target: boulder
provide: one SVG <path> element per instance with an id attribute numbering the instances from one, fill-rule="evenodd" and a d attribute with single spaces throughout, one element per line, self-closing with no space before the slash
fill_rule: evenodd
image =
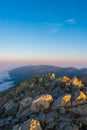
<path id="1" fill-rule="evenodd" d="M 59 80 L 65 83 L 66 83 L 71 80 L 70 79 L 70 78 L 66 76 L 62 76 L 64 77 L 59 78 Z"/>
<path id="2" fill-rule="evenodd" d="M 52 79 L 55 79 L 55 74 L 54 73 L 50 74 L 49 72 L 48 76 Z"/>
<path id="3" fill-rule="evenodd" d="M 15 125 L 12 130 L 21 130 L 21 128 L 19 124 L 17 125 Z"/>
<path id="4" fill-rule="evenodd" d="M 39 83 L 42 83 L 44 79 L 42 78 L 44 77 L 40 77 L 39 79 Z"/>
<path id="5" fill-rule="evenodd" d="M 14 107 L 14 100 L 9 100 L 8 102 L 4 104 L 5 110 L 6 112 L 11 111 Z"/>
<path id="6" fill-rule="evenodd" d="M 12 100 L 10 100 L 3 105 L 5 106 L 3 106 L 5 110 L 5 116 L 15 116 L 17 114 L 18 104 L 19 103 L 15 103 L 15 101 L 11 99 Z"/>
<path id="7" fill-rule="evenodd" d="M 76 126 L 73 127 L 69 125 L 66 125 L 64 129 L 65 130 L 78 130 L 80 129 Z"/>
<path id="8" fill-rule="evenodd" d="M 78 87 L 79 88 L 83 87 L 84 86 L 80 80 L 76 77 L 74 77 L 71 81 L 71 82 L 73 85 Z"/>
<path id="9" fill-rule="evenodd" d="M 2 117 L 5 112 L 5 107 L 1 107 L 0 105 L 0 115 L 2 115 Z"/>
<path id="10" fill-rule="evenodd" d="M 69 94 L 65 94 L 67 95 L 64 95 L 54 100 L 54 104 L 53 102 L 51 109 L 54 110 L 59 108 L 60 107 L 64 107 L 62 106 L 69 107 L 71 106 L 71 95 Z"/>
<path id="11" fill-rule="evenodd" d="M 49 112 L 46 116 L 45 123 L 46 124 L 48 124 L 55 121 L 56 118 L 57 120 L 58 116 L 58 112 L 54 111 Z"/>
<path id="12" fill-rule="evenodd" d="M 40 123 L 36 120 L 31 120 L 30 125 L 30 130 L 42 130 Z"/>
<path id="13" fill-rule="evenodd" d="M 47 125 L 45 129 L 46 130 L 54 130 L 56 128 L 57 124 L 57 122 L 53 121 L 55 122 L 52 122 L 48 124 Z"/>
<path id="14" fill-rule="evenodd" d="M 22 121 L 28 120 L 26 119 L 29 118 L 31 114 L 31 112 L 30 108 L 26 108 L 28 109 L 25 109 L 21 114 L 20 111 L 17 113 L 16 118 L 17 118 Z"/>
<path id="15" fill-rule="evenodd" d="M 40 111 L 49 109 L 50 105 L 53 101 L 53 99 L 51 95 L 49 94 L 45 94 L 47 95 L 42 95 L 34 99 L 31 104 L 31 110 L 37 112 L 40 110 Z"/>
<path id="16" fill-rule="evenodd" d="M 38 116 L 37 118 L 36 116 L 36 120 L 37 120 L 42 124 L 40 125 L 44 127 L 46 118 L 46 114 L 42 113 L 41 112 Z"/>
<path id="17" fill-rule="evenodd" d="M 75 121 L 79 127 L 79 123 L 80 124 L 82 125 L 80 126 L 85 125 L 87 124 L 87 116 L 85 116 L 87 115 L 81 116 L 75 120 Z"/>
<path id="18" fill-rule="evenodd" d="M 6 127 L 6 121 L 7 119 L 5 117 L 4 119 L 0 119 L 0 128 L 4 127 L 5 125 Z"/>
<path id="19" fill-rule="evenodd" d="M 30 130 L 30 124 L 31 120 L 29 119 L 24 122 L 23 123 L 21 126 L 22 130 Z"/>
<path id="20" fill-rule="evenodd" d="M 14 126 L 13 130 L 42 130 L 41 126 L 39 122 L 39 121 L 33 119 L 29 119 L 24 122 L 25 123 L 20 124 L 20 127 L 19 124 L 15 126 Z"/>
<path id="21" fill-rule="evenodd" d="M 30 106 L 32 99 L 32 97 L 27 97 L 29 98 L 23 99 L 20 103 L 19 109 L 17 115 L 18 117 L 20 113 L 21 114 L 24 110 Z"/>
<path id="22" fill-rule="evenodd" d="M 72 106 L 75 106 L 87 103 L 87 96 L 84 94 L 86 93 L 84 93 L 81 91 L 80 91 L 78 96 L 76 97 L 75 95 L 75 100 L 72 101 Z M 77 94 L 78 94 L 78 93 L 77 92 Z"/>
<path id="23" fill-rule="evenodd" d="M 66 109 L 63 107 L 59 107 L 58 110 L 59 114 L 65 114 L 66 113 Z"/>
<path id="24" fill-rule="evenodd" d="M 81 115 L 86 115 L 87 117 L 87 104 L 83 104 L 85 105 L 78 105 L 77 107 L 73 107 L 66 109 L 69 111 L 76 114 Z"/>
<path id="25" fill-rule="evenodd" d="M 68 126 L 65 126 L 64 130 L 73 130 L 73 129 L 70 125 L 66 125 Z"/>

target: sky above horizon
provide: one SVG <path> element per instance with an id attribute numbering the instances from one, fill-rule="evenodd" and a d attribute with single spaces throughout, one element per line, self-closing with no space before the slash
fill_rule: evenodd
<path id="1" fill-rule="evenodd" d="M 1 0 L 0 3 L 0 70 L 2 69 L 6 69 L 24 65 L 32 64 L 36 65 L 41 64 L 55 65 L 62 66 L 69 66 L 81 68 L 82 67 L 86 67 L 87 69 L 87 0 Z"/>

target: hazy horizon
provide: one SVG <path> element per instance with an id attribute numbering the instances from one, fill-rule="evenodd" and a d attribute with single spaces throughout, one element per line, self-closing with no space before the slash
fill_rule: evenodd
<path id="1" fill-rule="evenodd" d="M 65 65 L 58 63 L 60 64 L 43 64 L 45 63 L 41 64 L 43 63 L 38 64 L 34 64 L 30 63 L 32 64 L 21 63 L 17 64 L 18 63 L 5 63 L 3 64 L 4 63 L 0 64 L 0 72 L 7 71 L 17 68 L 25 66 L 33 65 L 36 66 L 44 65 L 53 66 L 65 68 L 71 67 L 79 69 L 86 68 L 87 68 L 87 66 L 82 65 L 84 66 L 77 66 L 70 64 L 72 65 L 68 64 L 70 65 L 67 64 Z"/>
<path id="2" fill-rule="evenodd" d="M 53 0 L 55 1 L 49 0 L 43 0 L 45 1 L 39 0 L 35 1 L 35 0 L 30 1 L 26 0 L 14 0 L 4 0 L 0 2 L 0 70 L 12 69 L 13 68 L 21 66 L 30 65 L 32 64 L 35 65 L 43 64 L 60 66 L 65 67 L 87 68 L 87 1 L 85 0 L 78 0 L 80 1 L 72 0 Z"/>

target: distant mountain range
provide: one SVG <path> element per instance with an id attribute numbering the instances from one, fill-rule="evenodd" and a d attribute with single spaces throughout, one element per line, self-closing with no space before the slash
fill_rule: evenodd
<path id="1" fill-rule="evenodd" d="M 60 77 L 65 75 L 71 78 L 75 76 L 79 78 L 86 86 L 87 84 L 87 68 L 77 69 L 78 68 L 68 67 L 67 68 L 54 66 L 48 65 L 28 65 L 30 66 L 25 66 L 13 69 L 14 70 L 9 71 L 10 76 L 13 78 L 14 84 L 18 84 L 23 81 L 32 76 L 37 75 L 41 75 L 51 73 L 55 73 L 56 75 L 56 77 Z"/>

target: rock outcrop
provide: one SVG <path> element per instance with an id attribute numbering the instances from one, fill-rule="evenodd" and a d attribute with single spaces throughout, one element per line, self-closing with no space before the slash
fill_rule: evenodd
<path id="1" fill-rule="evenodd" d="M 47 95 L 42 95 L 38 97 L 37 97 L 32 101 L 31 106 L 31 111 L 35 111 L 36 112 L 46 110 L 50 108 L 50 103 L 52 103 L 53 99 L 51 95 L 49 94 L 45 94 Z"/>
<path id="2" fill-rule="evenodd" d="M 49 75 L 38 76 L 34 76 L 14 87 L 8 90 L 1 94 L 0 95 L 0 130 L 87 130 L 87 88 L 83 85 L 81 81 L 80 81 L 75 77 L 71 79 L 65 76 L 59 78 L 55 78 L 55 74 L 47 74 Z"/>

